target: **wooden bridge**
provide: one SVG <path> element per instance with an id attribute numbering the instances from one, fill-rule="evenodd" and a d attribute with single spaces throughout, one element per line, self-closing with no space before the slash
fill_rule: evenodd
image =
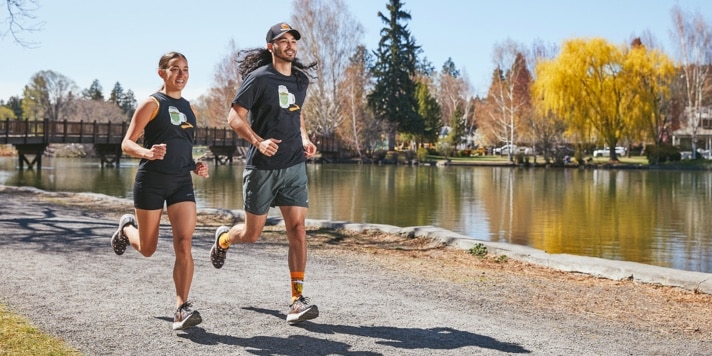
<path id="1" fill-rule="evenodd" d="M 20 170 L 24 169 L 24 163 L 31 169 L 36 164 L 40 171 L 42 156 L 48 145 L 53 143 L 68 144 L 72 143 L 81 144 L 93 144 L 101 160 L 101 165 L 119 165 L 122 154 L 121 144 L 129 123 L 93 122 L 85 122 L 53 121 L 45 120 L 41 121 L 15 120 L 0 121 L 0 144 L 11 144 L 17 149 Z M 245 152 L 249 144 L 237 135 L 231 128 L 197 128 L 195 140 L 196 145 L 208 147 L 213 154 L 217 164 L 232 163 L 234 156 Z"/>
<path id="2" fill-rule="evenodd" d="M 119 165 L 122 154 L 121 144 L 129 123 L 93 122 L 48 121 L 10 120 L 0 121 L 0 144 L 12 144 L 18 151 L 19 170 L 23 170 L 26 163 L 30 170 L 36 165 L 40 171 L 42 157 L 49 144 L 55 143 L 62 144 L 92 144 L 100 158 L 102 167 L 106 165 Z M 195 145 L 208 147 L 212 154 L 216 164 L 232 164 L 234 157 L 245 156 L 249 143 L 241 138 L 229 127 L 221 128 L 197 128 L 195 132 Z M 322 161 L 328 162 L 338 157 L 341 152 L 341 145 L 337 139 L 321 136 L 312 136 L 311 140 L 317 145 Z"/>

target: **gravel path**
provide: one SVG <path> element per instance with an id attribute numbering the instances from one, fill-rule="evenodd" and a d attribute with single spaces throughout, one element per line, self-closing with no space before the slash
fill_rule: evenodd
<path id="1" fill-rule="evenodd" d="M 35 326 L 61 338 L 87 355 L 487 355 L 514 354 L 557 355 L 705 355 L 712 351 L 710 338 L 661 333 L 591 316 L 522 308 L 500 291 L 474 283 L 455 283 L 418 276 L 410 272 L 385 269 L 365 255 L 335 254 L 323 249 L 310 252 L 305 292 L 320 309 L 320 318 L 291 327 L 285 321 L 289 289 L 285 244 L 265 241 L 231 250 L 225 266 L 217 271 L 210 264 L 208 255 L 215 226 L 199 226 L 194 240 L 195 274 L 191 298 L 205 320 L 198 327 L 177 332 L 171 330 L 174 295 L 171 273 L 173 257 L 169 225 L 162 226 L 158 251 L 150 258 L 144 258 L 130 248 L 124 256 L 115 256 L 108 242 L 120 215 L 87 208 L 61 204 L 61 198 L 55 198 L 56 204 L 33 193 L 13 191 L 0 189 L 2 204 L 0 218 L 0 301 L 12 311 L 28 317 Z M 97 200 L 97 204 L 114 204 L 111 199 Z"/>

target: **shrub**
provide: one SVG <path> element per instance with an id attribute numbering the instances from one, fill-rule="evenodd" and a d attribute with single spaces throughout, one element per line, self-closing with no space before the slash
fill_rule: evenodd
<path id="1" fill-rule="evenodd" d="M 452 154 L 453 148 L 451 144 L 446 142 L 441 141 L 437 143 L 437 149 L 438 153 L 446 158 L 449 158 Z"/>
<path id="2" fill-rule="evenodd" d="M 529 157 L 525 155 L 526 154 L 520 152 L 520 153 L 515 154 L 514 158 L 516 163 L 519 165 L 529 166 L 530 164 Z"/>
<path id="3" fill-rule="evenodd" d="M 646 157 L 650 165 L 653 165 L 668 162 L 677 162 L 681 160 L 681 154 L 678 148 L 668 144 L 664 144 L 660 145 L 652 145 L 646 147 Z"/>
<path id="4" fill-rule="evenodd" d="M 421 147 L 419 148 L 418 149 L 416 155 L 418 161 L 422 162 L 426 161 L 426 158 L 428 154 L 428 149 L 424 148 L 425 147 Z"/>

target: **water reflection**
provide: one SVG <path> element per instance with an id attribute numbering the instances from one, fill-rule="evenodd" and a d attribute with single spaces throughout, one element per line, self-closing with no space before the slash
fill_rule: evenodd
<path id="1" fill-rule="evenodd" d="M 712 173 L 701 171 L 534 169 L 495 167 L 426 167 L 361 165 L 308 165 L 310 200 L 309 218 L 330 220 L 387 224 L 399 226 L 436 226 L 478 239 L 505 242 L 530 246 L 552 253 L 564 253 L 638 262 L 695 271 L 712 272 L 712 221 L 704 217 L 712 208 Z M 137 160 L 123 160 L 120 168 L 103 168 L 91 159 L 45 159 L 41 175 L 34 171 L 18 172 L 15 158 L 0 158 L 0 184 L 36 187 L 52 191 L 90 191 L 130 199 Z M 243 165 L 211 167 L 210 179 L 194 178 L 199 207 L 242 209 L 241 184 Z"/>

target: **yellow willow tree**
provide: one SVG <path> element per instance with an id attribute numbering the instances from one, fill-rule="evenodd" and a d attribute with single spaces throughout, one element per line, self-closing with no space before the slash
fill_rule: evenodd
<path id="1" fill-rule="evenodd" d="M 631 138 L 644 142 L 662 143 L 671 123 L 671 117 L 669 101 L 671 97 L 671 87 L 676 72 L 674 64 L 670 58 L 659 50 L 646 48 L 639 39 L 635 39 L 626 55 L 624 63 L 623 70 L 627 77 L 633 96 L 633 101 L 630 113 L 631 125 Z"/>
<path id="2" fill-rule="evenodd" d="M 558 147 L 554 146 L 563 142 L 563 135 L 567 127 L 566 123 L 561 117 L 546 109 L 540 103 L 545 94 L 540 92 L 542 85 L 537 85 L 536 71 L 535 75 L 533 83 L 530 87 L 531 107 L 529 114 L 524 117 L 523 123 L 537 147 L 542 149 L 537 153 L 542 154 L 546 163 L 550 163 L 552 156 L 559 162 L 556 163 L 563 163 L 565 158 L 569 153 L 565 150 L 561 151 L 561 146 Z M 537 64 L 552 59 L 559 51 L 558 46 L 551 44 L 546 44 L 540 41 L 535 41 L 532 45 L 530 55 L 530 60 L 536 69 Z"/>
<path id="3" fill-rule="evenodd" d="M 626 113 L 631 103 L 631 97 L 626 75 L 623 72 L 624 52 L 600 37 L 588 40 L 575 39 L 564 42 L 559 56 L 553 60 L 541 62 L 536 69 L 538 92 L 546 94 L 541 98 L 542 110 L 548 111 L 567 120 L 569 127 L 577 137 L 589 138 L 591 128 L 596 135 L 596 141 L 603 141 L 610 149 L 610 159 L 615 162 L 618 158 L 614 148 L 624 136 L 630 124 L 629 117 Z"/>

